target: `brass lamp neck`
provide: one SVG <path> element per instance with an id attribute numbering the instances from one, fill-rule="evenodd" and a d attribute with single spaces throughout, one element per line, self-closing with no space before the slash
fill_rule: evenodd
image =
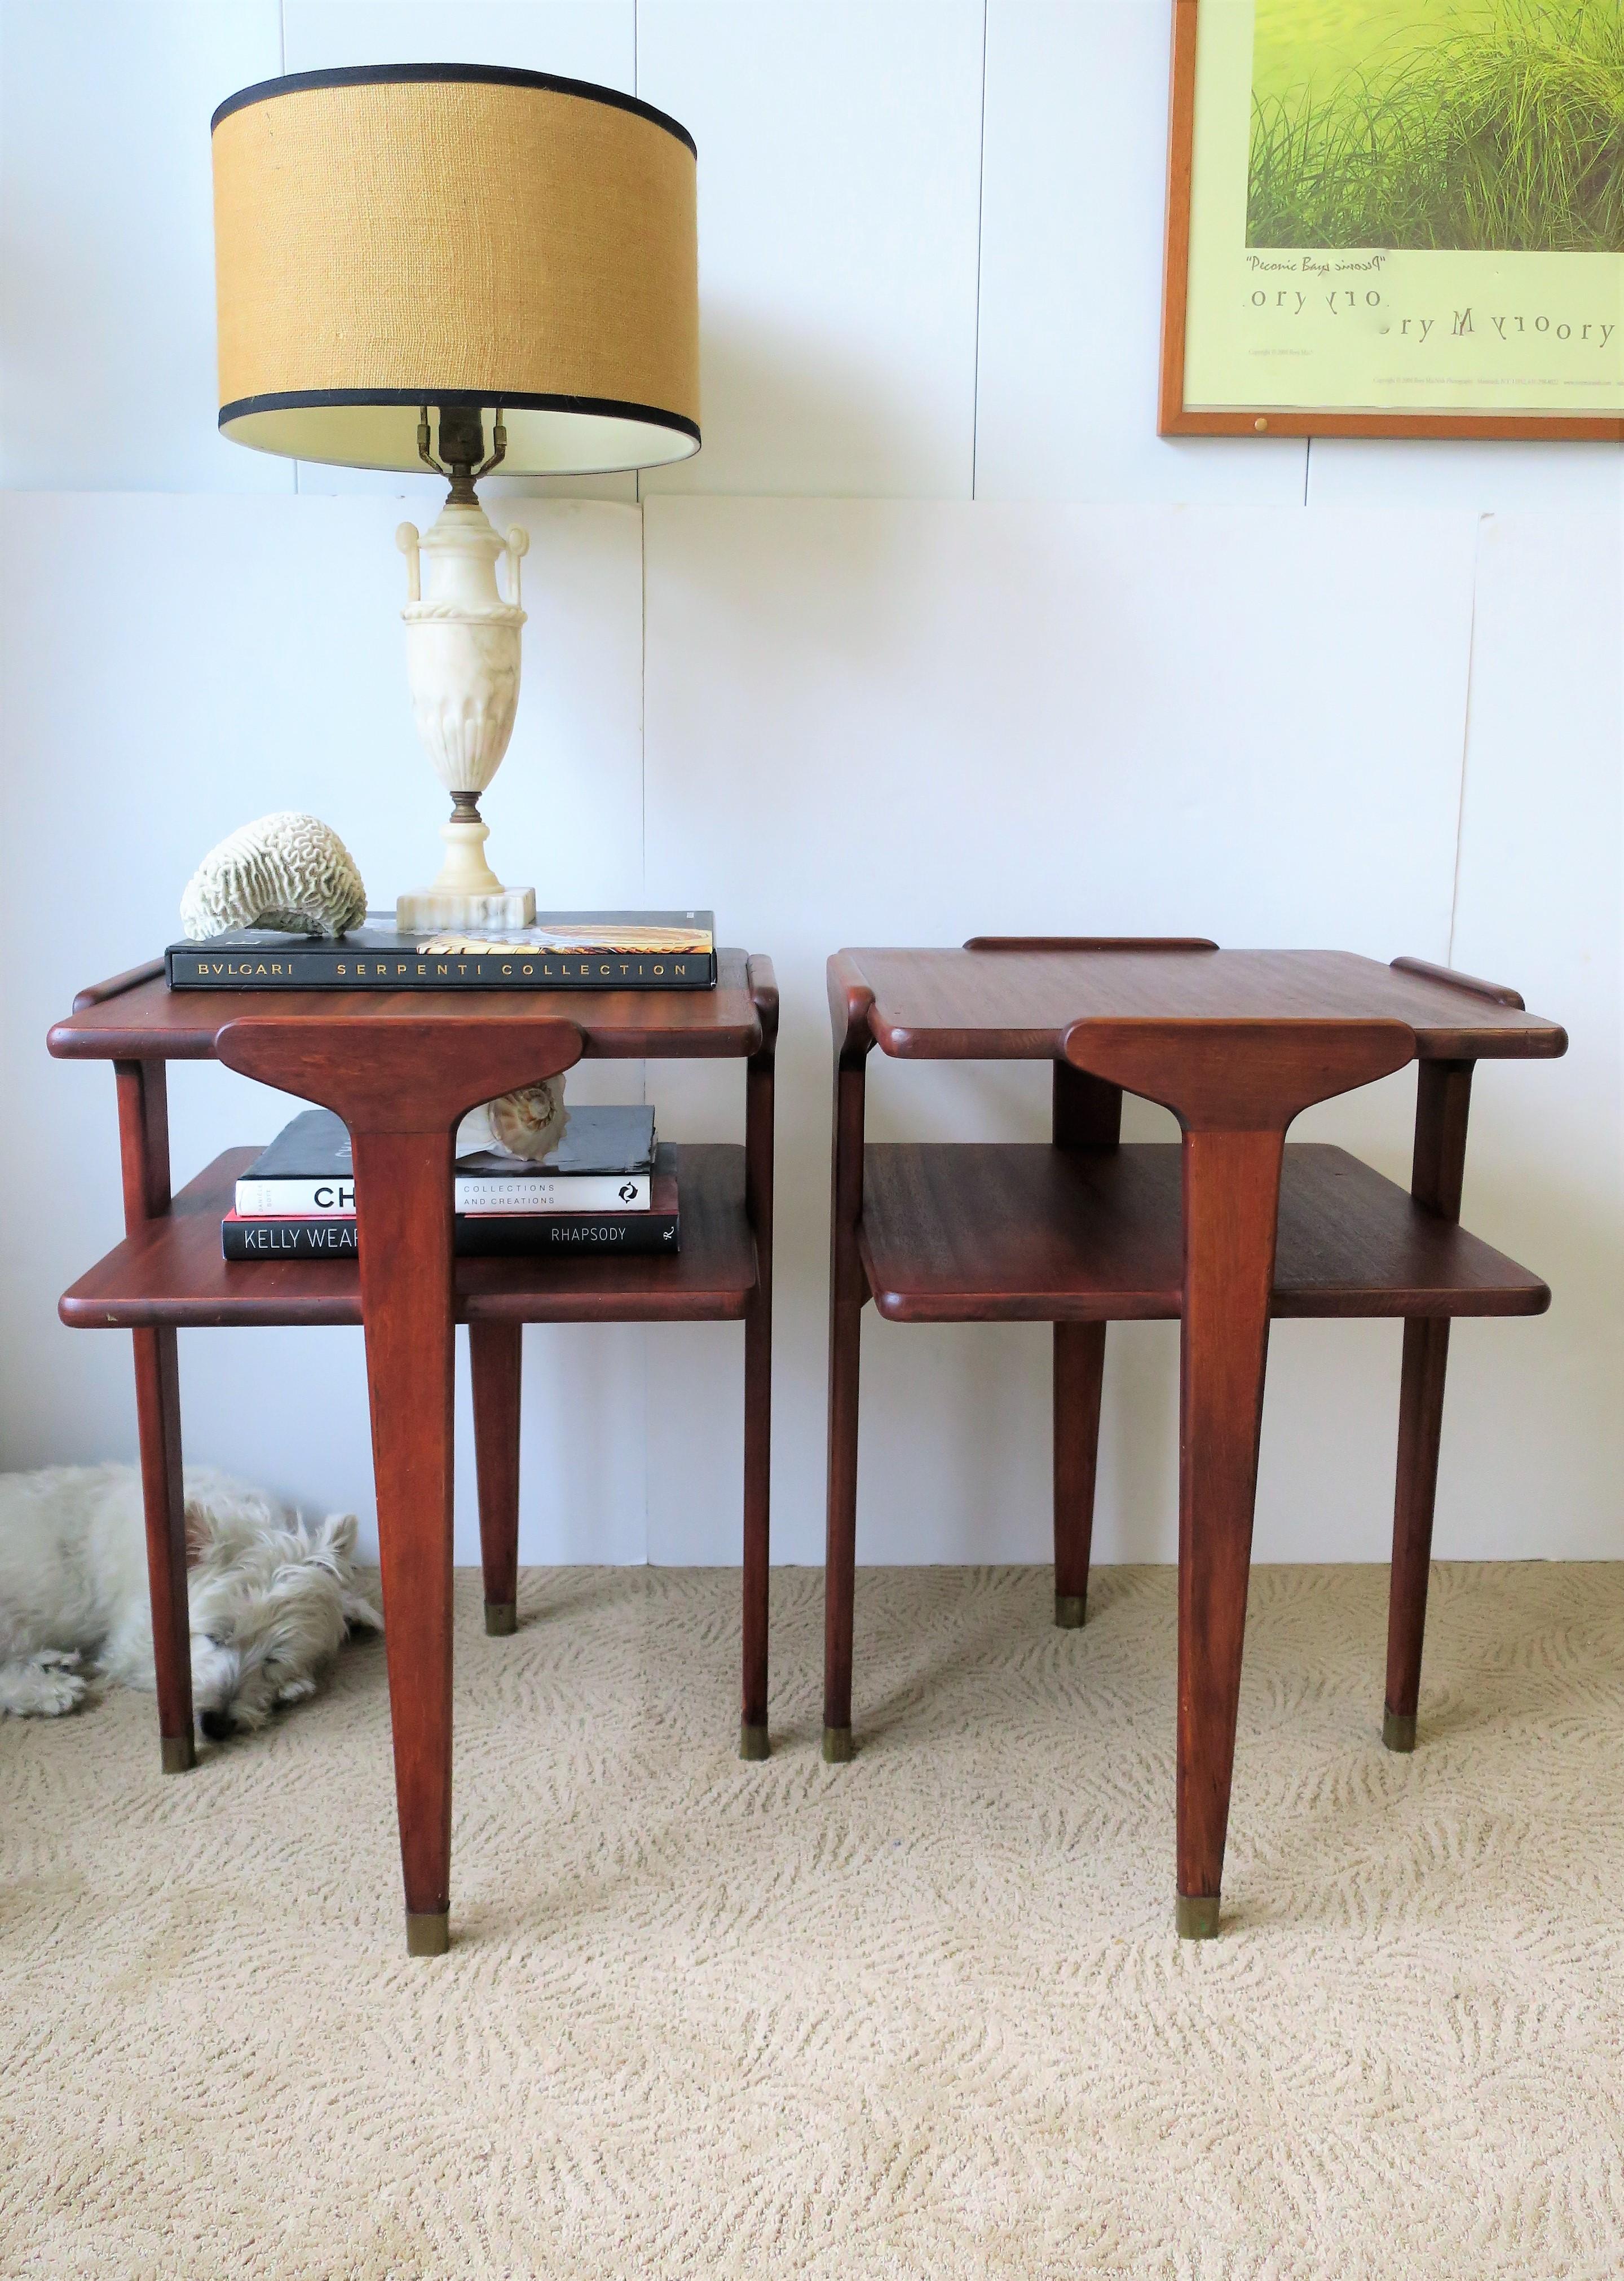
<path id="1" fill-rule="evenodd" d="M 441 405 L 440 409 L 438 456 L 430 448 L 431 426 L 427 404 L 421 407 L 418 430 L 419 456 L 426 466 L 450 478 L 447 504 L 476 505 L 474 483 L 501 463 L 506 453 L 506 431 L 498 406 L 493 429 L 493 449 L 486 458 L 482 422 L 479 406 Z"/>

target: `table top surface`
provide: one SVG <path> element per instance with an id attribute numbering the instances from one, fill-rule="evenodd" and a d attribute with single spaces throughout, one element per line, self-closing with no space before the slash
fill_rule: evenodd
<path id="1" fill-rule="evenodd" d="M 144 976 L 87 1003 L 85 993 L 73 1013 L 51 1029 L 48 1040 L 52 1055 L 72 1058 L 204 1059 L 214 1057 L 219 1032 L 234 1021 L 269 1016 L 327 1026 L 407 1020 L 451 1023 L 472 1017 L 504 1023 L 571 1021 L 584 1032 L 583 1058 L 739 1057 L 757 1053 L 764 1040 L 760 1015 L 750 986 L 750 959 L 743 950 L 718 951 L 718 982 L 712 989 L 673 991 L 428 992 L 375 993 L 170 990 L 159 974 Z M 758 972 L 770 979 L 770 968 L 758 961 Z"/>
<path id="2" fill-rule="evenodd" d="M 1335 951 L 1104 947 L 1086 947 L 852 948 L 830 960 L 831 992 L 871 992 L 867 1026 L 883 1052 L 901 1058 L 1058 1059 L 1071 1025 L 1088 1019 L 1398 1022 L 1412 1027 L 1423 1058 L 1554 1057 L 1567 1048 L 1565 1031 L 1510 1001 L 1514 994 L 1441 973 L 1405 970 L 1355 955 Z"/>

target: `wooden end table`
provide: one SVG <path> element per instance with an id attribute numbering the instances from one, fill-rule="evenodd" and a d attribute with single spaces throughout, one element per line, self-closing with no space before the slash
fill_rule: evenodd
<path id="1" fill-rule="evenodd" d="M 1105 1329 L 1110 1319 L 1181 1318 L 1176 1919 L 1184 1937 L 1216 1934 L 1233 1765 L 1269 1318 L 1387 1316 L 1405 1320 L 1384 1741 L 1397 1751 L 1413 1748 L 1450 1318 L 1543 1312 L 1551 1297 L 1543 1283 L 1458 1226 L 1469 1094 L 1477 1059 L 1560 1055 L 1566 1033 L 1526 1012 L 1517 993 L 1408 958 L 1382 964 L 1336 952 L 1223 951 L 1206 940 L 975 938 L 960 950 L 846 949 L 827 964 L 835 1053 L 824 1757 L 850 1758 L 860 1316 L 866 1300 L 892 1321 L 1052 1321 L 1056 1621 L 1079 1626 L 1085 1611 Z M 1046 1059 L 1055 1063 L 1051 1144 L 865 1146 L 865 1064 L 874 1046 L 899 1059 Z M 1391 1072 L 1420 1061 L 1412 1182 L 1408 1195 L 1339 1148 L 1283 1144 L 1286 1128 L 1301 1110 Z M 1122 1144 L 1119 1126 L 1125 1090 L 1174 1110 L 1182 1143 Z"/>
<path id="2" fill-rule="evenodd" d="M 777 992 L 769 960 L 723 950 L 715 989 L 704 992 L 377 994 L 170 992 L 156 963 L 83 992 L 48 1040 L 54 1055 L 112 1059 L 117 1080 L 127 1237 L 60 1301 L 61 1318 L 73 1326 L 129 1328 L 134 1342 L 163 1767 L 184 1771 L 194 1758 L 176 1331 L 181 1326 L 362 1323 L 365 1332 L 409 1952 L 442 1953 L 449 1944 L 451 1767 L 453 1324 L 469 1325 L 487 1630 L 512 1631 L 516 1595 L 521 1326 L 527 1322 L 743 1321 L 745 1328 L 742 1756 L 766 1757 L 773 1126 Z M 459 1116 L 481 1101 L 592 1058 L 658 1060 L 695 1056 L 747 1060 L 745 1144 L 661 1147 L 661 1164 L 678 1179 L 683 1248 L 673 1257 L 454 1258 L 451 1140 Z M 220 1253 L 219 1223 L 252 1150 L 229 1150 L 171 1197 L 165 1064 L 205 1057 L 336 1111 L 351 1132 L 357 1176 L 358 1258 L 227 1263 Z"/>

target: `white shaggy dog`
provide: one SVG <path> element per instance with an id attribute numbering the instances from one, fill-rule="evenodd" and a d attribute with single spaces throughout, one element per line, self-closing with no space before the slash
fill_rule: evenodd
<path id="1" fill-rule="evenodd" d="M 359 1585 L 352 1562 L 357 1525 L 354 1515 L 331 1516 L 314 1529 L 250 1488 L 212 1472 L 187 1468 L 184 1486 L 194 1713 L 200 1733 L 215 1741 L 262 1726 L 274 1708 L 311 1696 L 353 1625 L 381 1629 L 381 1619 Z M 53 1716 L 75 1709 L 93 1679 L 151 1690 L 156 1685 L 141 1485 L 133 1468 L 110 1465 L 0 1477 L 0 1713 Z"/>

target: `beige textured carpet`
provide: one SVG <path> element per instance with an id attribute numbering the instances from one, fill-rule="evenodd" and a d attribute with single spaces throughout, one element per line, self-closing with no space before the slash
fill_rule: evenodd
<path id="1" fill-rule="evenodd" d="M 1172 1936 L 1174 1579 L 1166 1570 L 1104 1571 L 1085 1634 L 1055 1632 L 1043 1570 L 869 1572 L 859 1577 L 857 1762 L 826 1769 L 817 1751 L 820 1578 L 792 1570 L 774 1580 L 774 1757 L 748 1767 L 733 1758 L 737 1578 L 721 1572 L 530 1572 L 517 1639 L 483 1638 L 474 1578 L 461 1579 L 453 1953 L 417 1963 L 403 1956 L 381 1649 L 349 1651 L 332 1691 L 258 1741 L 212 1752 L 188 1778 L 158 1776 L 151 1703 L 125 1697 L 60 1723 L 0 1721 L 0 2273 L 122 2277 L 808 2276 L 1189 2277 L 1189 2281 L 1619 2276 L 1624 2258 L 1624 1567 L 1526 1566 L 1439 1573 L 1416 1757 L 1389 1759 L 1378 1744 L 1385 1575 L 1369 1569 L 1259 1570 L 1254 1587 L 1222 1938 L 1191 1948 Z"/>

